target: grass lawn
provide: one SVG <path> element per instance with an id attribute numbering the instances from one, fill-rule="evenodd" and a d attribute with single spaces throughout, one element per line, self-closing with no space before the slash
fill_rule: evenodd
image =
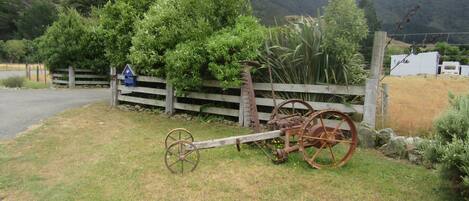
<path id="1" fill-rule="evenodd" d="M 24 79 L 23 87 L 21 88 L 30 89 L 42 89 L 49 88 L 51 84 L 42 82 L 37 82 L 32 80 Z M 0 80 L 0 87 L 4 87 L 4 84 L 2 82 L 5 80 Z"/>
<path id="2" fill-rule="evenodd" d="M 48 120 L 41 126 L 13 140 L 0 142 L 0 199 L 11 200 L 399 200 L 455 200 L 445 191 L 439 190 L 441 182 L 436 172 L 401 161 L 390 160 L 375 151 L 359 149 L 349 163 L 341 169 L 325 170 L 315 170 L 310 167 L 296 154 L 291 155 L 289 162 L 276 166 L 266 159 L 260 150 L 243 145 L 241 152 L 237 152 L 235 146 L 201 151 L 201 161 L 195 172 L 183 175 L 171 175 L 164 165 L 164 136 L 171 128 L 184 127 L 192 131 L 197 141 L 248 133 L 248 130 L 216 123 L 209 123 L 198 120 L 189 121 L 170 119 L 162 115 L 121 111 L 109 108 L 105 103 L 99 103 L 68 111 Z"/>

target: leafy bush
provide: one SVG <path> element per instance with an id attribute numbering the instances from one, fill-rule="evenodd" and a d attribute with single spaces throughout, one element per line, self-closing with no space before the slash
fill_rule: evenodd
<path id="1" fill-rule="evenodd" d="M 97 24 L 94 18 L 83 18 L 74 8 L 60 13 L 57 21 L 53 23 L 53 25 L 47 29 L 46 33 L 38 40 L 38 47 L 41 56 L 51 71 L 60 68 L 66 68 L 70 66 L 77 68 L 91 69 L 97 72 L 107 72 L 108 68 L 109 68 L 108 61 L 104 56 L 104 45 L 102 35 L 97 28 Z"/>
<path id="2" fill-rule="evenodd" d="M 247 13 L 250 14 L 250 8 L 247 0 L 162 0 L 153 4 L 143 19 L 136 24 L 136 33 L 132 40 L 132 46 L 129 57 L 139 74 L 146 75 L 166 76 L 179 92 L 199 87 L 203 79 L 210 79 L 214 77 L 222 82 L 225 87 L 240 84 L 240 61 L 255 58 L 263 36 L 262 28 L 253 17 L 240 17 Z"/>
<path id="3" fill-rule="evenodd" d="M 27 51 L 27 44 L 26 40 L 9 40 L 5 42 L 3 46 L 3 51 L 5 55 L 9 62 L 20 62 L 26 57 Z"/>
<path id="4" fill-rule="evenodd" d="M 469 200 L 469 95 L 458 97 L 450 96 L 451 107 L 446 113 L 435 121 L 436 139 L 432 146 L 429 146 L 426 151 L 426 158 L 431 161 L 441 164 L 441 172 L 444 178 L 452 182 L 454 188 L 465 198 Z"/>
<path id="5" fill-rule="evenodd" d="M 15 76 L 17 77 L 12 77 L 2 80 L 1 82 L 5 87 L 12 88 L 20 88 L 24 86 L 25 79 L 23 77 Z"/>
<path id="6" fill-rule="evenodd" d="M 209 60 L 209 70 L 216 79 L 221 81 L 221 85 L 226 88 L 232 86 L 241 86 L 240 74 L 243 69 L 239 61 L 247 61 L 256 59 L 259 55 L 259 51 L 264 39 L 264 30 L 253 17 L 239 17 L 234 28 L 226 28 L 216 33 L 211 37 L 207 39 L 206 47 L 207 49 Z"/>

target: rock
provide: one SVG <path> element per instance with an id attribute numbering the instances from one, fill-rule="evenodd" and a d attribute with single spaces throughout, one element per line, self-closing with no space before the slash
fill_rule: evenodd
<path id="1" fill-rule="evenodd" d="M 376 142 L 376 146 L 381 147 L 383 145 L 388 143 L 391 138 L 396 137 L 396 136 L 391 128 L 385 128 L 387 129 L 383 129 L 378 132 Z"/>
<path id="2" fill-rule="evenodd" d="M 374 148 L 376 147 L 376 143 L 377 133 L 376 131 L 365 124 L 361 124 L 359 128 L 358 135 L 359 142 L 359 146 L 365 148 Z"/>
<path id="3" fill-rule="evenodd" d="M 407 157 L 406 140 L 404 137 L 398 136 L 400 137 L 394 137 L 390 139 L 388 143 L 379 148 L 380 151 L 386 156 L 398 159 L 403 159 Z"/>
<path id="4" fill-rule="evenodd" d="M 411 163 L 419 165 L 423 163 L 423 156 L 420 152 L 416 150 L 413 150 L 408 152 L 408 158 Z"/>

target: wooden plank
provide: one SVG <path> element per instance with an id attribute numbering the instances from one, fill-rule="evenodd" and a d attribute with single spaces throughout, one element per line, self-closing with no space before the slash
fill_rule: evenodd
<path id="1" fill-rule="evenodd" d="M 367 91 L 367 95 L 365 97 L 365 107 L 364 112 L 363 121 L 373 128 L 375 127 L 376 123 L 377 100 L 378 94 L 378 88 L 379 80 L 377 79 L 367 79 L 366 86 Z"/>
<path id="2" fill-rule="evenodd" d="M 258 141 L 277 138 L 282 136 L 282 131 L 278 130 L 274 131 L 272 131 L 240 136 L 236 136 L 219 139 L 210 140 L 206 141 L 195 142 L 193 143 L 197 149 L 206 149 L 229 145 L 235 145 L 239 140 L 239 143 L 245 143 Z"/>
<path id="3" fill-rule="evenodd" d="M 176 103 L 178 102 L 174 103 L 174 108 L 182 110 L 207 113 L 221 115 L 229 116 L 238 117 L 239 113 L 240 112 L 236 109 L 232 109 L 216 107 L 203 107 L 203 110 L 201 111 L 202 106 L 198 105 L 189 104 L 183 103 Z"/>
<path id="4" fill-rule="evenodd" d="M 145 87 L 128 87 L 124 85 L 119 85 L 118 88 L 118 90 L 122 91 L 124 93 L 135 92 L 148 94 L 161 95 L 166 95 L 166 90 L 162 89 Z"/>
<path id="5" fill-rule="evenodd" d="M 76 84 L 75 77 L 75 70 L 71 65 L 68 70 L 68 82 L 69 80 L 68 87 L 70 88 L 74 88 L 77 83 Z"/>
<path id="6" fill-rule="evenodd" d="M 112 107 L 114 107 L 118 105 L 118 81 L 116 76 L 117 72 L 115 67 L 111 67 L 110 72 L 111 79 L 110 84 L 111 96 L 110 103 Z"/>
<path id="7" fill-rule="evenodd" d="M 104 75 L 99 75 L 83 74 L 78 74 L 74 76 L 76 77 L 74 78 L 92 78 L 105 79 L 109 77 L 110 76 Z"/>
<path id="8" fill-rule="evenodd" d="M 238 103 L 240 102 L 240 96 L 229 95 L 219 94 L 208 93 L 192 92 L 188 92 L 184 95 L 186 96 L 176 96 L 179 97 L 186 98 L 190 98 L 206 100 L 210 100 L 223 102 Z"/>
<path id="9" fill-rule="evenodd" d="M 53 73 L 52 76 L 54 78 L 61 78 L 68 77 L 68 75 L 64 74 Z"/>
<path id="10" fill-rule="evenodd" d="M 129 102 L 134 103 L 142 104 L 147 105 L 164 107 L 165 105 L 165 101 L 159 100 L 142 98 L 138 97 L 135 97 L 123 95 L 118 95 L 118 100 L 121 101 Z"/>
<path id="11" fill-rule="evenodd" d="M 75 69 L 75 72 L 93 72 L 92 70 L 88 69 Z M 55 69 L 56 72 L 68 72 L 68 69 L 64 68 L 60 69 Z"/>
<path id="12" fill-rule="evenodd" d="M 52 81 L 55 85 L 55 83 L 60 84 L 68 84 L 68 80 L 59 80 L 55 79 Z"/>
<path id="13" fill-rule="evenodd" d="M 75 84 L 78 85 L 108 85 L 111 83 L 108 81 L 75 81 Z"/>
<path id="14" fill-rule="evenodd" d="M 317 85 L 295 84 L 285 84 L 273 83 L 273 87 L 276 92 L 298 92 L 302 93 L 323 94 L 333 94 L 352 95 L 356 95 L 361 96 L 365 95 L 365 86 L 351 86 L 329 85 Z M 272 91 L 271 83 L 253 83 L 254 89 L 262 91 Z"/>
<path id="15" fill-rule="evenodd" d="M 364 105 L 348 105 L 337 103 L 317 102 L 306 102 L 308 103 L 312 106 L 314 110 L 321 110 L 332 109 L 347 113 L 357 112 L 358 113 L 363 113 L 364 109 Z M 274 107 L 273 100 L 269 98 L 256 98 L 256 101 L 257 105 L 264 106 L 269 106 Z M 279 104 L 285 100 L 281 99 L 276 99 L 277 103 L 278 104 Z M 301 105 L 296 105 L 294 106 L 300 109 L 306 109 L 305 107 L 301 107 Z M 287 104 L 286 108 L 291 108 L 292 106 Z"/>
<path id="16" fill-rule="evenodd" d="M 165 80 L 161 78 L 146 76 L 138 76 L 137 79 L 137 81 L 141 82 L 145 82 L 162 83 L 166 83 L 166 80 Z M 118 74 L 118 79 L 123 80 L 124 78 L 124 76 L 120 74 L 119 76 Z"/>

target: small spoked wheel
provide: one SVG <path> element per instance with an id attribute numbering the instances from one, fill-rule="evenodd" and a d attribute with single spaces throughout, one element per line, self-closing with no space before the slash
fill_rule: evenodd
<path id="1" fill-rule="evenodd" d="M 308 103 L 302 100 L 296 99 L 290 99 L 281 103 L 275 107 L 271 115 L 270 119 L 268 123 L 272 128 L 270 129 L 281 129 L 281 125 L 286 126 L 284 125 L 297 124 L 301 124 L 304 119 L 305 119 L 314 112 L 313 107 Z"/>
<path id="2" fill-rule="evenodd" d="M 327 110 L 314 113 L 305 123 L 299 133 L 299 142 L 300 150 L 303 154 L 305 160 L 313 167 L 319 169 L 341 167 L 351 158 L 357 146 L 358 140 L 356 126 L 350 117 L 343 113 L 332 110 Z"/>
<path id="3" fill-rule="evenodd" d="M 193 136 L 189 130 L 182 128 L 177 128 L 172 130 L 167 134 L 165 141 L 165 148 L 168 149 L 168 146 L 175 142 L 180 141 L 185 141 L 194 142 L 194 140 Z"/>
<path id="4" fill-rule="evenodd" d="M 199 162 L 200 154 L 199 156 L 199 151 L 196 146 L 191 143 L 193 142 L 185 141 L 176 141 L 170 145 L 166 150 L 165 157 L 165 164 L 168 169 L 173 173 L 178 174 L 183 174 L 187 172 L 191 172 L 196 169 Z"/>

